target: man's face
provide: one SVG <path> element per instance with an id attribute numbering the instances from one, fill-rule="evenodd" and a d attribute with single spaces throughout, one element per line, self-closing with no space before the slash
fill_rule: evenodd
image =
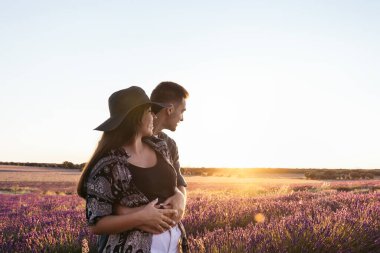
<path id="1" fill-rule="evenodd" d="M 177 126 L 180 121 L 183 121 L 183 115 L 186 110 L 186 99 L 185 101 L 184 97 L 180 103 L 173 103 L 173 108 L 171 108 L 172 111 L 168 118 L 167 123 L 167 129 L 172 130 L 170 131 L 175 131 Z"/>

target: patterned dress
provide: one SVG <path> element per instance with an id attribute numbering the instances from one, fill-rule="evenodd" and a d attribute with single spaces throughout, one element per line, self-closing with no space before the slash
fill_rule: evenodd
<path id="1" fill-rule="evenodd" d="M 113 214 L 112 206 L 117 203 L 123 206 L 132 208 L 148 204 L 149 200 L 135 185 L 132 180 L 132 176 L 128 168 L 128 160 L 129 156 L 122 147 L 111 151 L 105 156 L 99 160 L 91 170 L 86 183 L 87 190 L 86 203 L 86 217 L 89 225 L 94 225 L 102 217 Z M 152 240 L 152 234 L 136 229 L 117 234 L 103 235 L 98 236 L 98 251 L 101 252 L 145 253 L 150 251 Z M 171 165 L 171 161 L 166 142 L 161 139 L 153 137 L 149 137 L 142 140 L 149 145 Z M 183 226 L 179 224 L 183 233 L 182 238 L 183 245 L 187 244 Z"/>

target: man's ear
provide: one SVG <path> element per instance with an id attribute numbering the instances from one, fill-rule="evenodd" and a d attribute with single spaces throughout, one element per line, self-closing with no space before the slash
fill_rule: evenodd
<path id="1" fill-rule="evenodd" d="M 170 107 L 166 108 L 166 111 L 169 116 L 174 112 L 174 105 L 172 104 L 170 104 Z"/>

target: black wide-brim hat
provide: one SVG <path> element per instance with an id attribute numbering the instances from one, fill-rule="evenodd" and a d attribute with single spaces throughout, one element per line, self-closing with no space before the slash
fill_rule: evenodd
<path id="1" fill-rule="evenodd" d="M 93 130 L 106 131 L 111 131 L 117 128 L 122 122 L 128 114 L 130 112 L 137 107 L 142 105 L 149 104 L 151 105 L 153 111 L 158 111 L 168 106 L 164 104 L 153 102 L 151 101 L 142 88 L 135 86 L 131 86 L 131 87 L 121 90 L 115 92 L 110 96 L 108 101 L 110 114 L 110 118 Z"/>

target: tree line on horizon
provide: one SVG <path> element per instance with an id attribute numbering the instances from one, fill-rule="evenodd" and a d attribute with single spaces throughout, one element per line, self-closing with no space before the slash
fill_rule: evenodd
<path id="1" fill-rule="evenodd" d="M 182 168 L 183 174 L 190 176 L 218 176 L 237 177 L 253 177 L 265 174 L 304 174 L 306 179 L 312 179 L 316 180 L 320 179 L 331 180 L 344 180 L 367 179 L 374 179 L 375 176 L 380 176 L 380 169 L 325 169 L 303 168 L 249 168 L 245 169 L 235 168 Z"/>
<path id="2" fill-rule="evenodd" d="M 344 180 L 367 179 L 372 179 L 376 176 L 380 176 L 380 169 L 325 169 L 303 168 L 207 168 L 203 167 L 191 168 L 181 168 L 182 174 L 186 176 L 213 176 L 236 177 L 253 177 L 265 174 L 289 174 L 296 173 L 298 174 L 303 173 L 306 179 L 312 179 L 316 180 L 320 179 L 331 180 Z M 76 164 L 65 160 L 63 163 L 47 163 L 25 162 L 0 162 L 0 165 L 28 166 L 33 167 L 59 168 L 74 169 L 82 171 L 86 163 Z"/>
<path id="3" fill-rule="evenodd" d="M 82 170 L 84 167 L 86 163 L 76 164 L 73 163 L 68 161 L 64 161 L 63 163 L 47 163 L 27 162 L 0 162 L 0 165 L 5 165 L 24 166 L 37 167 L 56 168 L 75 169 Z"/>

